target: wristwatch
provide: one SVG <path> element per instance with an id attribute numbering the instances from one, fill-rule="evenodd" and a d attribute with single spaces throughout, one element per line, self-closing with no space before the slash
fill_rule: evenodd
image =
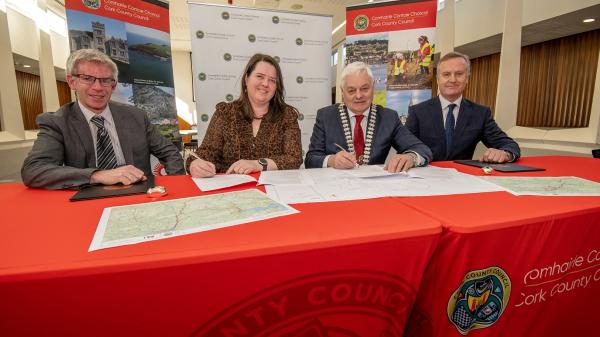
<path id="1" fill-rule="evenodd" d="M 263 158 L 259 158 L 261 159 L 258 159 L 258 163 L 262 166 L 262 171 L 267 171 L 268 166 L 268 162 L 267 159 Z"/>

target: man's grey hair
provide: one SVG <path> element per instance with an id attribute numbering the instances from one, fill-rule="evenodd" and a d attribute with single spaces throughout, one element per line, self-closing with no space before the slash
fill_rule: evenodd
<path id="1" fill-rule="evenodd" d="M 346 82 L 346 77 L 350 75 L 357 75 L 365 73 L 368 75 L 371 80 L 371 83 L 373 83 L 373 75 L 371 70 L 368 65 L 363 62 L 354 62 L 347 65 L 343 70 L 341 74 L 341 79 L 340 81 L 342 89 L 345 88 Z"/>
<path id="2" fill-rule="evenodd" d="M 71 53 L 67 60 L 66 69 L 67 74 L 76 75 L 78 70 L 78 65 L 82 62 L 89 62 L 108 65 L 112 71 L 113 77 L 116 81 L 118 78 L 118 68 L 115 62 L 107 55 L 95 49 L 80 49 L 72 53 Z"/>
<path id="3" fill-rule="evenodd" d="M 467 55 L 459 52 L 454 51 L 448 53 L 441 57 L 439 61 L 438 62 L 438 68 L 441 63 L 451 59 L 457 58 L 461 58 L 465 61 L 466 65 L 467 75 L 470 75 L 471 71 L 471 66 L 469 58 Z"/>

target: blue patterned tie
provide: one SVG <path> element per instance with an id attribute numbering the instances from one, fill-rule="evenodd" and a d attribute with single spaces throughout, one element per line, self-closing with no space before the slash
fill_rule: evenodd
<path id="1" fill-rule="evenodd" d="M 117 163 L 116 158 L 110 137 L 104 125 L 104 118 L 101 116 L 95 116 L 91 118 L 91 122 L 97 127 L 97 139 L 96 146 L 97 164 L 97 168 L 102 169 L 113 169 L 117 167 Z"/>
<path id="2" fill-rule="evenodd" d="M 449 104 L 448 107 L 448 111 L 446 120 L 445 124 L 446 140 L 446 158 L 449 159 L 452 148 L 452 142 L 454 133 L 455 123 L 455 118 L 453 114 L 453 111 L 456 106 L 456 104 Z"/>

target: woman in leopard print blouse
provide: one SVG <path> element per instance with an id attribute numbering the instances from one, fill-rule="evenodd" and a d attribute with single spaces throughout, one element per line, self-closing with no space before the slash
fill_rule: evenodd
<path id="1" fill-rule="evenodd" d="M 298 169 L 302 162 L 301 144 L 297 110 L 283 101 L 284 89 L 281 71 L 277 62 L 270 56 L 262 54 L 255 54 L 246 65 L 243 78 L 240 98 L 230 103 L 222 102 L 216 105 L 216 110 L 211 120 L 201 146 L 196 151 L 197 158 L 189 157 L 185 165 L 193 177 L 209 177 L 217 173 L 240 173 L 247 174 L 264 170 L 291 169 Z"/>

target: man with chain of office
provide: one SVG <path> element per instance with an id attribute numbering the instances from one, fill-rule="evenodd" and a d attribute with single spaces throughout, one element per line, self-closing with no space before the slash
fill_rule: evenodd
<path id="1" fill-rule="evenodd" d="M 430 149 L 417 138 L 410 133 L 401 123 L 396 111 L 373 104 L 374 90 L 374 81 L 372 72 L 364 62 L 355 62 L 346 66 L 341 75 L 341 88 L 343 96 L 343 103 L 322 108 L 318 112 L 305 162 L 305 168 L 332 167 L 338 169 L 348 169 L 361 165 L 371 165 L 384 164 L 392 146 L 397 152 L 389 160 L 385 167 L 387 171 L 394 173 L 408 170 L 413 167 L 427 165 L 432 155 Z"/>

